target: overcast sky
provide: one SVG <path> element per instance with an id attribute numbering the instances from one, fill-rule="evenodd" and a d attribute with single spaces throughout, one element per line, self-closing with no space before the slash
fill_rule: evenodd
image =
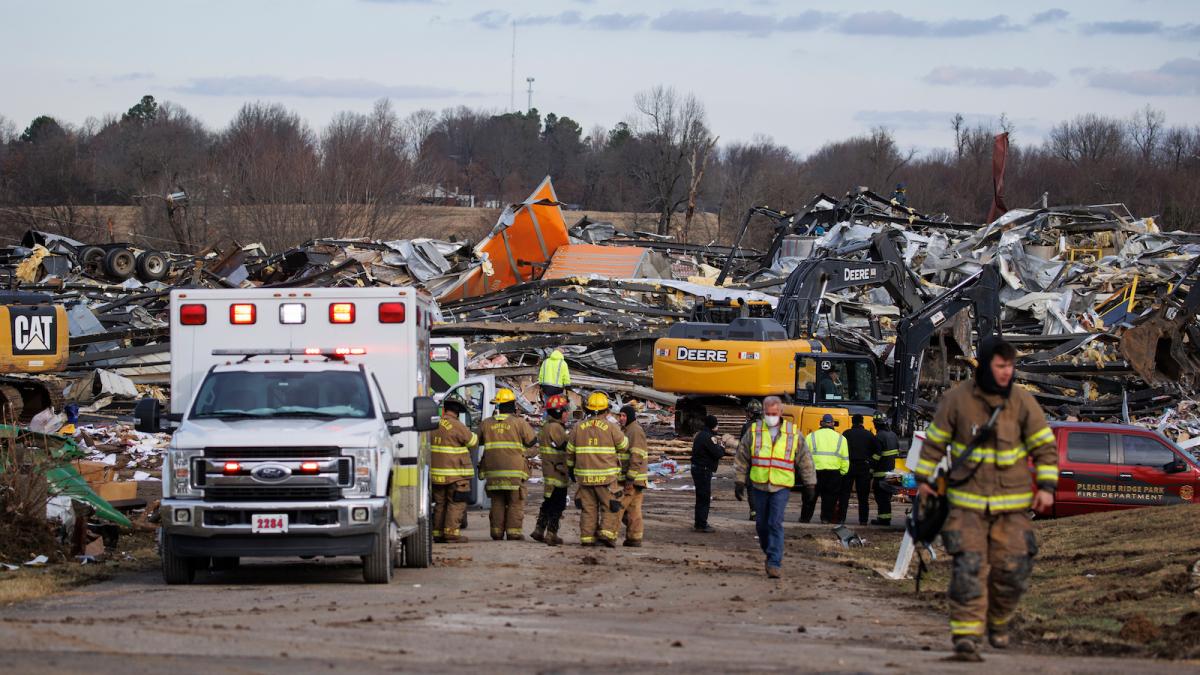
<path id="1" fill-rule="evenodd" d="M 781 0 L 724 3 L 707 0 L 288 0 L 57 1 L 2 0 L 4 29 L 0 41 L 0 112 L 22 128 L 40 113 L 79 125 L 88 117 L 122 112 L 146 93 L 180 104 L 212 127 L 222 127 L 246 100 L 282 101 L 320 129 L 338 110 L 368 111 L 376 98 L 390 97 L 398 112 L 463 105 L 501 111 L 510 105 L 513 20 L 517 24 L 516 105 L 525 107 L 525 77 L 534 76 L 534 107 L 577 119 L 586 131 L 596 124 L 609 127 L 631 114 L 633 93 L 660 83 L 694 93 L 707 107 L 711 126 L 724 143 L 764 134 L 805 154 L 830 141 L 883 125 L 893 129 L 902 145 L 923 148 L 950 145 L 949 117 L 959 111 L 972 121 L 1006 114 L 1017 123 L 1017 141 L 1040 138 L 1054 122 L 1091 111 L 1124 117 L 1147 104 L 1166 112 L 1169 123 L 1200 124 L 1200 1 L 1132 0 L 970 2 L 934 0 L 910 3 L 857 0 L 818 3 Z"/>

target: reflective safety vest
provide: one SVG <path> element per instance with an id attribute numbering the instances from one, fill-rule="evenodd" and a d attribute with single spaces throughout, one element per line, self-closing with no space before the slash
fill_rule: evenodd
<path id="1" fill-rule="evenodd" d="M 539 384 L 551 385 L 563 388 L 571 384 L 569 371 L 569 367 L 564 357 L 559 352 L 558 354 L 552 353 L 541 365 L 539 369 Z"/>
<path id="2" fill-rule="evenodd" d="M 837 470 L 844 475 L 849 472 L 849 453 L 845 438 L 835 430 L 831 428 L 822 428 L 814 431 L 809 434 L 806 441 L 813 458 L 814 467 L 817 471 L 826 470 Z"/>
<path id="3" fill-rule="evenodd" d="M 431 439 L 431 481 L 435 484 L 449 484 L 469 480 L 475 473 L 470 456 L 470 448 L 478 445 L 478 438 L 457 419 L 443 416 Z"/>
<path id="4" fill-rule="evenodd" d="M 764 421 L 755 422 L 751 428 L 752 442 L 750 449 L 750 462 L 749 481 L 755 484 L 779 486 L 787 488 L 793 487 L 795 483 L 795 466 L 801 436 L 794 424 L 784 419 L 779 434 L 772 444 L 770 429 Z"/>

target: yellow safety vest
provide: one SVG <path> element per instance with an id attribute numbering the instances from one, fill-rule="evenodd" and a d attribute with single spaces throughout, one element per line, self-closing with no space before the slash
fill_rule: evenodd
<path id="1" fill-rule="evenodd" d="M 849 471 L 849 460 L 848 447 L 845 442 L 845 438 L 835 430 L 828 428 L 821 428 L 810 433 L 807 438 L 807 443 L 813 458 L 815 470 L 837 470 L 844 474 Z"/>
<path id="2" fill-rule="evenodd" d="M 752 441 L 749 478 L 753 484 L 765 484 L 790 488 L 795 485 L 795 459 L 799 448 L 800 434 L 796 428 L 790 421 L 784 420 L 778 436 L 772 444 L 770 430 L 764 421 L 757 422 L 751 427 Z"/>

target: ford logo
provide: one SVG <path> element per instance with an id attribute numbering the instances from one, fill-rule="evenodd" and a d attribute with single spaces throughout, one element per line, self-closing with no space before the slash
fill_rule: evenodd
<path id="1" fill-rule="evenodd" d="M 292 473 L 291 469 L 285 466 L 274 464 L 266 464 L 255 467 L 251 472 L 252 478 L 260 482 L 279 482 L 289 477 Z"/>

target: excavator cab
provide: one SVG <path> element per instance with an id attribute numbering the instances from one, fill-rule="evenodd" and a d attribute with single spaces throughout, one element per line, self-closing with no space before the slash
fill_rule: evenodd
<path id="1" fill-rule="evenodd" d="M 821 418 L 826 414 L 832 415 L 836 423 L 836 428 L 840 433 L 850 428 L 852 415 L 863 415 L 865 427 L 874 431 L 874 415 L 878 406 L 876 363 L 870 356 L 828 353 L 796 354 L 795 361 L 795 392 L 792 402 L 785 405 L 784 412 L 806 434 L 818 428 Z"/>

